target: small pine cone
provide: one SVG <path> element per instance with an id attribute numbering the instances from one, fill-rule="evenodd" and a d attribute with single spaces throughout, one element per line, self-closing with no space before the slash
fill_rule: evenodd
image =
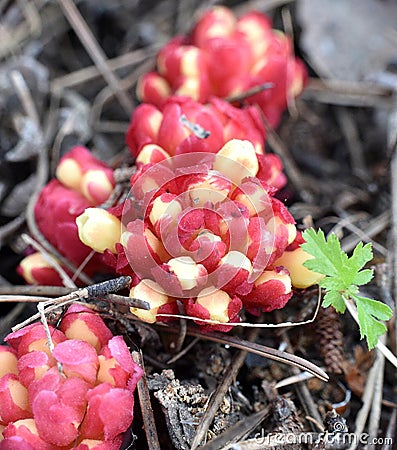
<path id="1" fill-rule="evenodd" d="M 345 359 L 343 349 L 343 336 L 339 315 L 334 308 L 330 307 L 328 309 L 320 308 L 316 322 L 315 321 L 316 326 L 315 331 L 319 338 L 320 353 L 323 358 L 329 372 L 341 375 L 343 362 Z"/>

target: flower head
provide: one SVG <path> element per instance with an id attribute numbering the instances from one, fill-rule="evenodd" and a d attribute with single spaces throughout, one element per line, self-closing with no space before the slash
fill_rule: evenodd
<path id="1" fill-rule="evenodd" d="M 116 246 L 115 265 L 125 271 L 126 261 L 135 277 L 130 296 L 150 302 L 150 311 L 143 311 L 132 308 L 131 312 L 147 322 L 167 319 L 184 308 L 186 313 L 201 319 L 196 322 L 207 329 L 213 325 L 222 330 L 231 329 L 226 323 L 239 321 L 239 313 L 244 305 L 251 309 L 268 311 L 283 307 L 292 294 L 288 272 L 273 268 L 274 262 L 294 240 L 296 233 L 294 220 L 282 203 L 274 197 L 277 188 L 268 184 L 272 168 L 260 170 L 259 157 L 252 142 L 234 139 L 224 144 L 216 153 L 203 152 L 184 154 L 141 166 L 131 180 L 131 197 L 125 201 L 123 213 L 114 211 L 120 218 L 124 231 L 121 237 L 122 246 Z M 262 167 L 272 160 L 261 161 Z M 259 296 L 266 291 L 262 302 Z M 211 321 L 207 327 L 205 320 Z M 271 273 L 273 278 L 266 278 Z"/>
<path id="2" fill-rule="evenodd" d="M 104 262 L 99 254 L 91 255 L 92 249 L 83 243 L 78 234 L 78 230 L 75 220 L 87 209 L 102 203 L 108 198 L 114 187 L 113 172 L 107 165 L 94 157 L 85 147 L 75 147 L 61 158 L 56 171 L 57 179 L 53 179 L 41 190 L 34 209 L 34 214 L 37 225 L 44 237 L 57 249 L 59 253 L 75 265 L 79 266 L 84 262 L 84 272 L 89 275 L 103 270 Z M 40 254 L 36 253 L 24 258 L 18 267 L 18 271 L 28 284 L 63 285 L 62 280 L 58 274 Z"/>
<path id="3" fill-rule="evenodd" d="M 134 362 L 122 336 L 113 336 L 99 315 L 84 306 L 71 305 L 60 325 L 65 333 L 50 327 L 50 333 L 54 347 L 51 351 L 44 328 L 39 322 L 7 335 L 6 340 L 12 347 L 0 346 L 0 425 L 4 431 L 0 447 L 6 449 L 38 449 L 49 450 L 77 448 L 81 449 L 116 450 L 121 446 L 122 434 L 130 425 L 133 417 L 133 392 L 144 371 Z M 81 340 L 76 338 L 81 331 Z"/>
<path id="4" fill-rule="evenodd" d="M 280 31 L 272 29 L 272 24 L 268 16 L 257 12 L 251 12 L 237 19 L 229 9 L 217 6 L 203 14 L 189 35 L 175 37 L 164 46 L 157 55 L 157 72 L 150 72 L 142 77 L 138 86 L 138 96 L 144 101 L 159 106 L 163 105 L 171 94 L 188 96 L 204 104 L 212 96 L 224 98 L 237 96 L 251 89 L 267 84 L 267 88 L 246 97 L 245 101 L 249 104 L 257 104 L 261 108 L 271 125 L 276 126 L 289 101 L 302 92 L 306 78 L 306 71 L 301 61 L 294 56 L 291 39 Z"/>

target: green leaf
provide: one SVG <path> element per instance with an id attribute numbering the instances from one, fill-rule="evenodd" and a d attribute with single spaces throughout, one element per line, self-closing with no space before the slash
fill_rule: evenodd
<path id="1" fill-rule="evenodd" d="M 302 249 L 313 257 L 304 262 L 304 267 L 326 276 L 318 282 L 325 291 L 322 307 L 333 306 L 337 312 L 344 313 L 346 309 L 345 299 L 351 299 L 356 301 L 361 338 L 366 338 L 369 348 L 373 348 L 377 343 L 378 337 L 386 331 L 386 326 L 380 321 L 392 318 L 392 311 L 388 306 L 373 299 L 358 296 L 359 287 L 368 283 L 373 277 L 373 269 L 362 269 L 373 257 L 371 244 L 364 244 L 360 242 L 355 248 L 350 258 L 341 248 L 340 243 L 336 235 L 331 233 L 326 240 L 324 233 L 321 229 L 316 232 L 313 228 L 304 231 L 302 235 L 306 242 L 301 245 Z"/>
<path id="2" fill-rule="evenodd" d="M 384 334 L 387 330 L 386 325 L 378 320 L 389 320 L 392 316 L 392 310 L 385 304 L 369 298 L 358 296 L 351 296 L 356 301 L 360 330 L 361 339 L 366 338 L 369 350 L 375 347 L 378 341 L 378 337 Z"/>
<path id="3" fill-rule="evenodd" d="M 367 314 L 370 314 L 380 320 L 388 320 L 392 317 L 393 313 L 390 307 L 383 303 L 373 299 L 356 295 L 351 297 L 357 302 L 357 307 L 360 305 L 361 308 L 366 311 Z"/>
<path id="4" fill-rule="evenodd" d="M 328 291 L 334 290 L 337 291 L 344 291 L 345 289 L 345 283 L 336 277 L 326 277 L 319 281 L 320 288 L 321 287 Z"/>
<path id="5" fill-rule="evenodd" d="M 342 313 L 346 312 L 345 311 L 346 307 L 345 303 L 341 294 L 335 291 L 330 291 L 325 294 L 322 304 L 324 308 L 331 306 L 333 306 L 337 312 Z"/>
<path id="6" fill-rule="evenodd" d="M 355 248 L 352 255 L 348 260 L 348 266 L 350 270 L 357 272 L 364 267 L 366 263 L 372 260 L 373 256 L 372 247 L 369 243 L 365 245 L 360 241 Z"/>
<path id="7" fill-rule="evenodd" d="M 304 231 L 302 235 L 306 242 L 300 246 L 303 250 L 315 258 L 307 260 L 304 264 L 309 269 L 325 275 L 338 275 L 340 266 L 343 266 L 343 257 L 341 254 L 340 243 L 334 234 L 329 237 L 327 242 L 323 231 L 319 229 L 318 233 L 312 228 Z"/>
<path id="8" fill-rule="evenodd" d="M 358 286 L 364 285 L 368 283 L 373 277 L 373 270 L 371 269 L 366 269 L 357 273 L 352 283 Z"/>

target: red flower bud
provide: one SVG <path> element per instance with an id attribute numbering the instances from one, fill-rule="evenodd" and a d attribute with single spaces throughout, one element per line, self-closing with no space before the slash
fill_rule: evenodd
<path id="1" fill-rule="evenodd" d="M 17 356 L 15 350 L 9 347 L 4 345 L 0 345 L 0 378 L 5 375 L 9 373 L 18 374 L 17 362 L 18 362 Z"/>
<path id="2" fill-rule="evenodd" d="M 236 20 L 231 10 L 222 6 L 216 6 L 204 14 L 195 27 L 193 31 L 193 41 L 200 47 L 204 46 L 210 40 L 217 37 L 222 37 L 227 38 L 233 34 L 236 24 Z"/>
<path id="3" fill-rule="evenodd" d="M 27 256 L 21 260 L 17 268 L 17 273 L 25 279 L 28 284 L 46 285 L 57 286 L 63 286 L 62 279 L 58 273 L 44 258 L 40 252 L 36 252 Z"/>
<path id="4" fill-rule="evenodd" d="M 163 119 L 163 115 L 161 111 L 151 104 L 140 104 L 134 111 L 126 136 L 126 143 L 135 158 L 140 152 L 142 147 L 147 144 L 156 143 L 157 138 L 160 126 Z"/>
<path id="5" fill-rule="evenodd" d="M 74 304 L 69 307 L 60 324 L 60 330 L 65 334 L 68 339 L 78 339 L 86 342 L 95 348 L 98 353 L 108 342 L 112 338 L 112 334 L 103 321 L 101 317 L 92 310 L 82 305 Z"/>
<path id="6" fill-rule="evenodd" d="M 292 295 L 291 284 L 291 280 L 287 271 L 282 268 L 276 268 L 271 271 L 264 271 L 262 275 L 255 280 L 254 287 L 250 293 L 242 298 L 244 304 L 248 311 L 254 314 L 258 314 L 261 311 L 268 312 L 277 309 L 283 308 Z"/>
<path id="7" fill-rule="evenodd" d="M 122 442 L 122 436 L 117 436 L 113 441 L 107 440 L 106 441 L 102 440 L 84 439 L 73 449 L 78 450 L 119 450 L 121 446 Z"/>
<path id="8" fill-rule="evenodd" d="M 302 264 L 313 257 L 307 253 L 302 248 L 298 247 L 296 249 L 289 251 L 285 251 L 273 264 L 277 266 L 282 266 L 286 268 L 290 274 L 292 285 L 297 288 L 304 289 L 317 283 L 325 276 L 323 275 L 308 269 Z"/>
<path id="9" fill-rule="evenodd" d="M 143 372 L 141 368 L 133 361 L 130 353 L 122 337 L 123 336 L 114 336 L 102 350 L 99 356 L 99 367 L 97 381 L 99 383 L 105 382 L 110 384 L 115 387 L 122 388 L 127 388 L 132 391 L 134 390 L 137 383 L 142 376 Z"/>
<path id="10" fill-rule="evenodd" d="M 147 144 L 154 144 L 160 147 L 157 152 L 163 152 L 167 155 L 172 155 L 193 152 L 216 152 L 228 141 L 233 138 L 252 140 L 257 152 L 263 153 L 265 132 L 259 113 L 255 108 L 238 109 L 219 99 L 212 99 L 209 105 L 200 104 L 186 97 L 172 97 L 162 106 L 162 112 L 152 105 L 142 104 L 134 111 L 126 137 L 126 143 L 134 156 L 138 156 Z M 143 158 L 143 162 L 156 162 L 155 158 L 151 161 L 147 156 Z"/>
<path id="11" fill-rule="evenodd" d="M 76 222 L 78 229 L 78 234 L 80 239 L 83 243 L 97 252 L 102 253 L 107 249 L 114 253 L 116 253 L 115 245 L 120 241 L 121 235 L 121 223 L 119 219 L 104 209 L 98 208 L 87 208 L 83 213 L 76 218 Z"/>
<path id="12" fill-rule="evenodd" d="M 34 419 L 30 418 L 28 419 L 22 419 L 15 422 L 10 422 L 6 428 L 3 431 L 4 440 L 1 441 L 0 446 L 2 450 L 57 450 L 57 447 L 44 441 L 39 435 Z"/>
<path id="13" fill-rule="evenodd" d="M 183 293 L 199 289 L 206 283 L 208 274 L 206 268 L 201 264 L 197 264 L 190 256 L 180 256 L 182 257 L 172 258 L 166 263 L 153 269 L 153 275 L 156 281 L 169 293 L 176 297 L 180 297 L 187 296 Z"/>
<path id="14" fill-rule="evenodd" d="M 78 234 L 78 230 L 75 220 L 80 215 L 91 205 L 81 194 L 65 187 L 58 180 L 52 180 L 42 189 L 35 207 L 35 219 L 40 230 L 46 238 L 60 253 L 77 266 L 81 264 L 88 256 L 92 250 L 80 241 Z M 85 273 L 91 273 L 100 267 L 98 259 L 94 257 L 85 268 Z"/>
<path id="15" fill-rule="evenodd" d="M 122 433 L 127 430 L 133 419 L 133 409 L 134 401 L 133 394 L 127 389 L 114 388 L 108 383 L 103 383 L 90 390 L 86 396 L 88 401 L 87 410 L 80 431 L 83 438 L 103 440 L 112 440 Z"/>
<path id="16" fill-rule="evenodd" d="M 145 74 L 139 79 L 137 87 L 137 97 L 142 101 L 152 104 L 156 105 L 161 106 L 172 93 L 171 88 L 166 80 L 162 76 L 155 72 L 150 72 Z"/>
<path id="17" fill-rule="evenodd" d="M 160 106 L 164 105 L 166 96 L 173 94 L 188 96 L 205 104 L 212 96 L 227 97 L 238 95 L 265 84 L 269 85 L 266 89 L 245 98 L 245 103 L 256 104 L 261 108 L 271 126 L 275 127 L 279 122 L 282 114 L 290 100 L 301 93 L 307 77 L 305 69 L 301 61 L 294 57 L 291 41 L 283 33 L 271 29 L 272 25 L 269 17 L 257 12 L 249 13 L 237 20 L 229 9 L 222 7 L 216 7 L 203 14 L 189 36 L 180 36 L 171 40 L 159 53 L 157 59 L 158 74 L 145 75 L 137 87 L 141 100 Z M 248 139 L 242 136 L 228 135 L 229 139 L 233 138 Z"/>
<path id="18" fill-rule="evenodd" d="M 230 297 L 227 293 L 222 290 L 215 289 L 214 287 L 210 287 L 201 291 L 198 295 L 196 300 L 189 299 L 185 306 L 186 312 L 188 315 L 207 320 L 208 319 L 225 323 L 232 322 L 240 322 L 238 315 L 242 307 L 242 301 L 237 297 Z M 216 324 L 206 324 L 201 321 L 195 322 L 199 324 L 202 330 L 217 331 L 228 332 L 232 327 L 232 326 Z"/>
<path id="19" fill-rule="evenodd" d="M 85 414 L 87 402 L 86 398 L 88 394 L 89 384 L 80 378 L 75 377 L 65 378 L 59 372 L 57 367 L 53 367 L 39 380 L 32 382 L 29 387 L 29 397 L 32 407 L 33 415 L 40 437 L 47 442 L 56 446 L 61 447 L 72 444 L 79 435 L 79 426 Z"/>
<path id="20" fill-rule="evenodd" d="M 270 18 L 258 12 L 252 11 L 239 18 L 236 25 L 236 30 L 245 35 L 251 46 L 253 53 L 255 62 L 260 61 L 266 54 L 268 50 L 269 44 L 272 34 L 272 26 Z"/>
<path id="21" fill-rule="evenodd" d="M 254 147 L 252 143 L 246 140 L 243 141 L 235 139 L 229 141 L 217 152 L 213 168 L 223 174 L 227 176 L 237 185 L 241 184 L 243 178 L 248 176 L 255 177 L 259 169 L 258 158 Z M 236 168 L 239 164 L 240 168 L 240 171 L 236 173 Z"/>
<path id="22" fill-rule="evenodd" d="M 28 399 L 28 393 L 26 389 L 18 379 L 17 375 L 10 373 L 0 378 L 0 423 L 5 424 L 19 420 L 28 418 L 32 416 Z"/>
<path id="23" fill-rule="evenodd" d="M 157 314 L 178 314 L 178 308 L 175 300 L 167 296 L 160 285 L 154 281 L 145 279 L 141 281 L 131 289 L 129 295 L 131 298 L 135 298 L 147 301 L 150 305 L 150 309 L 146 310 L 135 308 L 130 308 L 131 313 L 138 317 L 144 322 L 153 323 L 157 320 L 162 321 L 167 321 L 170 319 L 162 318 L 157 318 Z"/>
<path id="24" fill-rule="evenodd" d="M 89 150 L 81 146 L 76 146 L 61 158 L 57 166 L 56 175 L 58 179 L 64 186 L 80 193 L 91 203 L 95 205 L 102 203 L 108 198 L 114 187 L 113 171 L 104 163 L 93 156 Z"/>
<path id="25" fill-rule="evenodd" d="M 216 287 L 225 291 L 231 295 L 247 295 L 252 289 L 252 284 L 250 277 L 252 270 L 252 266 L 251 262 L 244 254 L 237 251 L 229 251 L 221 260 L 216 272 Z"/>
<path id="26" fill-rule="evenodd" d="M 161 75 L 163 75 L 170 85 L 176 95 L 186 95 L 197 101 L 202 102 L 208 97 L 210 90 L 207 72 L 208 74 L 207 60 L 206 53 L 194 46 L 183 45 L 183 39 L 176 37 L 161 49 L 157 57 L 158 68 Z"/>
<path id="27" fill-rule="evenodd" d="M 147 164 L 154 164 L 164 160 L 170 157 L 168 153 L 159 146 L 155 144 L 145 144 L 141 149 L 137 157 L 135 163 L 139 166 Z"/>
<path id="28" fill-rule="evenodd" d="M 63 371 L 67 377 L 79 377 L 94 386 L 96 380 L 99 363 L 97 354 L 94 348 L 85 341 L 69 339 L 58 344 L 53 351 L 53 355 L 59 363 L 61 363 Z"/>
<path id="29" fill-rule="evenodd" d="M 18 361 L 18 371 L 19 379 L 24 386 L 28 388 L 32 381 L 38 380 L 43 377 L 46 372 L 53 366 L 55 365 L 55 361 L 50 359 L 46 353 L 41 351 L 32 351 L 20 357 Z"/>
<path id="30" fill-rule="evenodd" d="M 44 351 L 51 359 L 52 357 L 48 344 L 47 337 L 43 325 L 40 323 L 34 323 L 8 335 L 5 339 L 6 342 L 10 344 L 13 349 L 16 350 L 19 358 L 28 352 L 37 351 Z M 66 336 L 60 331 L 50 326 L 49 327 L 52 341 L 55 345 L 66 340 Z"/>

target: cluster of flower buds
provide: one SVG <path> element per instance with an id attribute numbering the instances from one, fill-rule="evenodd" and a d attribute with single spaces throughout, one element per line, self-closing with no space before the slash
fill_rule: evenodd
<path id="1" fill-rule="evenodd" d="M 280 31 L 272 29 L 272 23 L 267 16 L 258 12 L 251 12 L 237 19 L 229 9 L 218 5 L 203 15 L 189 35 L 175 37 L 161 49 L 157 56 L 157 71 L 144 74 L 137 87 L 138 96 L 142 101 L 160 106 L 172 95 L 186 95 L 204 104 L 212 96 L 223 98 L 231 98 L 253 91 L 259 91 L 245 97 L 246 102 L 250 104 L 258 104 L 272 127 L 277 125 L 288 103 L 302 92 L 306 78 L 306 71 L 302 62 L 294 56 L 291 39 Z"/>
<path id="2" fill-rule="evenodd" d="M 100 264 L 119 274 L 132 276 L 130 296 L 149 301 L 150 311 L 132 309 L 133 313 L 145 321 L 168 320 L 182 312 L 196 318 L 199 325 L 226 331 L 232 326 L 228 323 L 239 321 L 242 308 L 254 314 L 282 308 L 292 295 L 292 287 L 304 288 L 318 281 L 318 276 L 301 265 L 309 257 L 300 247 L 301 237 L 287 208 L 274 194 L 287 183 L 280 158 L 264 151 L 266 134 L 263 116 L 275 127 L 289 101 L 302 91 L 306 75 L 302 62 L 294 56 L 291 40 L 282 33 L 274 30 L 268 17 L 258 12 L 251 12 L 237 19 L 226 7 L 214 7 L 199 20 L 189 36 L 179 36 L 170 41 L 157 55 L 157 71 L 145 74 L 138 84 L 139 97 L 145 102 L 134 110 L 125 140 L 136 162 L 137 171 L 131 180 L 131 196 L 120 205 L 107 210 L 96 207 L 108 197 L 114 185 L 111 170 L 93 158 L 85 148 L 78 147 L 60 160 L 56 178 L 44 188 L 36 205 L 35 215 L 38 226 L 48 241 L 73 263 L 80 265 L 93 249 L 94 255 L 84 271 L 89 274 L 99 271 Z M 21 262 L 19 270 L 30 283 L 51 284 L 62 282 L 43 257 L 35 253 Z M 239 108 L 223 100 L 238 96 L 245 98 L 244 108 Z"/>
<path id="3" fill-rule="evenodd" d="M 158 162 L 168 157 L 189 152 L 217 152 L 230 138 L 248 140 L 254 144 L 256 151 L 260 154 L 264 154 L 265 129 L 258 109 L 254 107 L 239 109 L 216 97 L 212 97 L 206 106 L 185 96 L 175 96 L 167 99 L 161 108 L 145 103 L 137 107 L 132 116 L 130 125 L 126 135 L 126 142 L 138 165 Z"/>
<path id="4" fill-rule="evenodd" d="M 220 99 L 213 97 L 208 105 L 203 105 L 192 100 L 187 97 L 174 97 L 169 99 L 161 109 L 149 104 L 142 104 L 135 110 L 126 136 L 126 140 L 131 152 L 136 159 L 137 166 L 155 164 L 172 156 L 194 152 L 205 152 L 216 153 L 227 142 L 233 139 L 248 140 L 253 144 L 256 152 L 259 166 L 259 178 L 265 178 L 267 183 L 278 189 L 282 188 L 286 183 L 281 160 L 275 154 L 264 154 L 265 130 L 257 109 L 253 107 L 239 109 Z"/>
<path id="5" fill-rule="evenodd" d="M 242 307 L 254 314 L 284 307 L 292 293 L 291 277 L 285 265 L 278 263 L 281 257 L 296 244 L 297 232 L 294 220 L 283 203 L 273 196 L 277 190 L 274 186 L 273 169 L 249 140 L 232 139 L 215 153 L 205 152 L 184 153 L 153 163 L 142 164 L 131 180 L 131 197 L 120 207 L 105 212 L 121 221 L 124 230 L 119 242 L 112 226 L 106 227 L 104 221 L 94 240 L 85 229 L 85 223 L 96 220 L 97 208 L 89 208 L 77 219 L 80 236 L 88 246 L 105 248 L 109 239 L 115 243 L 106 253 L 118 273 L 133 275 L 134 282 L 129 296 L 150 301 L 150 311 L 130 309 L 135 315 L 148 322 L 167 319 L 180 312 L 181 307 L 203 327 L 225 331 L 230 329 L 229 322 L 238 322 Z M 314 284 L 310 281 L 300 280 L 301 286 Z M 153 160 L 148 152 L 148 162 Z M 152 146 L 152 153 L 158 152 Z"/>
<path id="6" fill-rule="evenodd" d="M 60 330 L 50 327 L 53 350 L 49 345 L 44 327 L 38 322 L 8 335 L 6 340 L 10 346 L 0 346 L 0 428 L 4 439 L 0 438 L 0 449 L 19 449 L 54 450 L 58 449 L 99 450 L 116 450 L 120 448 L 123 432 L 127 430 L 133 419 L 134 391 L 143 371 L 133 360 L 122 336 L 114 336 L 99 316 L 88 308 L 76 304 L 69 308 L 60 325 Z"/>
<path id="7" fill-rule="evenodd" d="M 88 207 L 100 205 L 108 198 L 114 187 L 113 171 L 105 164 L 94 157 L 90 151 L 84 147 L 79 146 L 74 148 L 61 158 L 57 167 L 56 174 L 57 179 L 53 179 L 42 189 L 35 207 L 34 213 L 37 226 L 45 238 L 65 257 L 76 266 L 80 266 L 91 253 L 92 249 L 83 244 L 79 238 L 77 226 L 75 220 Z M 29 284 L 52 285 L 63 285 L 60 277 L 47 260 L 39 253 L 33 253 L 22 260 L 17 270 Z M 94 255 L 84 268 L 84 272 L 90 275 L 98 270 L 103 263 L 99 255 Z"/>

